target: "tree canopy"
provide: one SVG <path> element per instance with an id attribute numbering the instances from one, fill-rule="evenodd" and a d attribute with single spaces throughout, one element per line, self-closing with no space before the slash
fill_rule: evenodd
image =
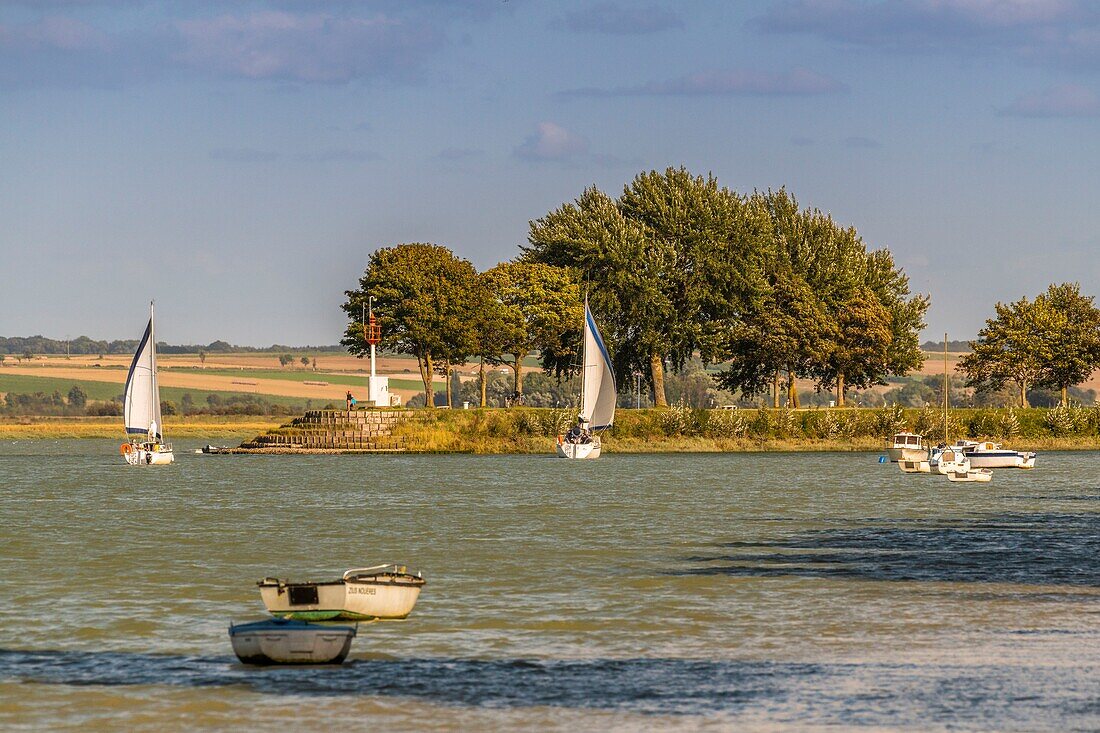
<path id="1" fill-rule="evenodd" d="M 1028 407 L 1028 391 L 1035 386 L 1059 390 L 1063 404 L 1067 399 L 1068 388 L 1084 380 L 1100 366 L 1100 311 L 1094 306 L 1092 297 L 1082 295 L 1078 283 L 1051 286 L 1032 301 L 1025 297 L 1009 304 L 996 303 L 994 317 L 987 320 L 977 339 L 969 344 L 973 351 L 960 359 L 959 368 L 966 377 L 967 385 L 986 393 L 1002 389 L 1010 383 L 1016 387 L 1021 407 Z"/>
<path id="2" fill-rule="evenodd" d="M 346 291 L 347 300 L 342 307 L 350 320 L 341 343 L 352 353 L 362 356 L 369 352 L 361 311 L 372 295 L 382 333 L 381 348 L 416 356 L 424 388 L 426 404 L 433 405 L 432 376 L 439 365 L 463 363 L 475 348 L 473 333 L 473 308 L 475 304 L 476 272 L 471 263 L 455 256 L 448 248 L 436 244 L 413 243 L 375 250 L 359 283 L 359 289 Z"/>

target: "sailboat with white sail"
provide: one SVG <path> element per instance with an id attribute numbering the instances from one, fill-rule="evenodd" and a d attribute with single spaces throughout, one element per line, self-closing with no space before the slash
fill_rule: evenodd
<path id="1" fill-rule="evenodd" d="M 128 439 L 120 448 L 121 454 L 129 465 L 166 465 L 175 461 L 172 446 L 164 442 L 157 373 L 156 350 L 153 303 L 151 301 L 149 322 L 137 348 L 127 376 L 124 397 L 124 424 Z"/>
<path id="2" fill-rule="evenodd" d="M 581 407 L 578 423 L 565 434 L 556 437 L 556 450 L 559 457 L 576 459 L 599 458 L 602 447 L 599 432 L 613 425 L 617 394 L 616 381 L 607 350 L 590 309 L 586 297 L 584 311 L 585 317 L 583 339 Z"/>

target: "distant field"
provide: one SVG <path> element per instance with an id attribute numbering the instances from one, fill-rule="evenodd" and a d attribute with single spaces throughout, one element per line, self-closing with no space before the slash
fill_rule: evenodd
<path id="1" fill-rule="evenodd" d="M 367 377 L 348 374 L 338 374 L 296 370 L 252 369 L 205 369 L 190 367 L 172 367 L 163 371 L 174 373 L 191 373 L 201 375 L 227 376 L 248 379 L 273 379 L 299 383 L 312 382 L 325 382 L 338 385 L 367 387 Z M 397 378 L 390 376 L 389 383 L 391 389 L 409 389 L 418 390 L 422 389 L 422 381 L 418 378 L 413 379 Z M 442 379 L 437 377 L 436 381 L 442 384 Z"/>
<path id="2" fill-rule="evenodd" d="M 83 380 L 58 377 L 44 377 L 5 373 L 0 370 L 0 393 L 29 393 L 42 392 L 48 394 L 58 391 L 64 396 L 75 385 L 80 386 L 90 399 L 104 401 L 115 399 L 123 393 L 123 383 Z M 259 396 L 272 403 L 290 406 L 305 406 L 306 398 L 254 393 L 169 387 L 162 387 L 160 391 L 162 400 L 172 401 L 179 405 L 185 393 L 190 393 L 195 404 L 205 404 L 208 396 L 214 393 L 223 400 L 236 395 L 245 396 Z"/>

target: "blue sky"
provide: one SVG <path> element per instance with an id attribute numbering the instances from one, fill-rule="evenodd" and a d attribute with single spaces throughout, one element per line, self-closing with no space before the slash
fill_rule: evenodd
<path id="1" fill-rule="evenodd" d="M 491 0 L 152 2 L 117 0 L 0 1 L 0 335 L 138 337 L 145 302 L 158 299 L 158 336 L 171 342 L 334 343 L 342 331 L 342 291 L 354 286 L 373 248 L 412 240 L 444 243 L 482 269 L 514 256 L 530 221 L 595 184 L 614 195 L 640 170 L 683 164 L 740 192 L 786 185 L 801 201 L 858 228 L 871 247 L 889 247 L 917 290 L 933 295 L 926 337 L 973 337 L 996 302 L 1036 294 L 1052 281 L 1080 281 L 1085 292 L 1100 294 L 1100 214 L 1100 4 L 1070 0 L 789 0 L 757 3 Z"/>

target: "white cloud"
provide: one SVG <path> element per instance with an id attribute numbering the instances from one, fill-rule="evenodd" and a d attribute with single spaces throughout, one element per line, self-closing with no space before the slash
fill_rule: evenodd
<path id="1" fill-rule="evenodd" d="M 539 122 L 535 132 L 527 137 L 523 143 L 515 148 L 514 155 L 519 158 L 532 161 L 564 161 L 573 160 L 587 156 L 589 147 L 586 139 L 552 122 Z"/>

